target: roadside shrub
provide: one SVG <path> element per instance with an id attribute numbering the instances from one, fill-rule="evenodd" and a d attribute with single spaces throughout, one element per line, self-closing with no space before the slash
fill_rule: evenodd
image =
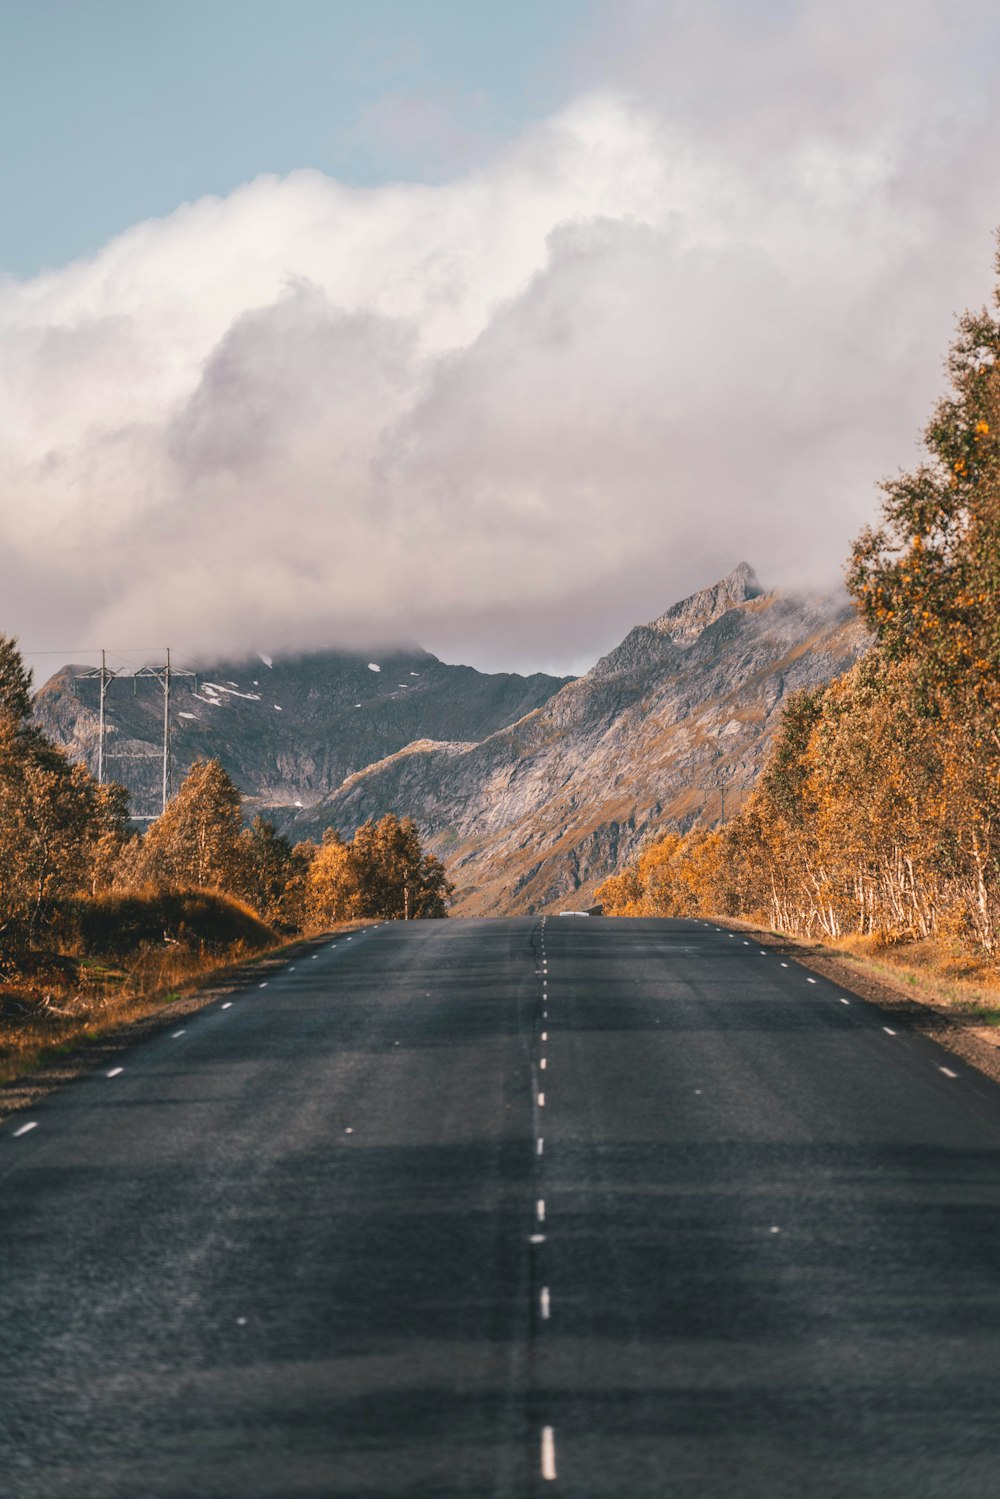
<path id="1" fill-rule="evenodd" d="M 68 939 L 82 955 L 103 955 L 126 956 L 144 946 L 179 945 L 219 952 L 241 943 L 248 950 L 260 950 L 275 943 L 277 934 L 244 903 L 216 892 L 200 890 L 161 891 L 145 890 L 126 894 L 108 893 L 71 902 L 67 911 Z"/>

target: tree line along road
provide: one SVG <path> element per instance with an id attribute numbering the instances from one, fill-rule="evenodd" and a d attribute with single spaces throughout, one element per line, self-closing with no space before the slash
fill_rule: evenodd
<path id="1" fill-rule="evenodd" d="M 996 1493 L 1000 1443 L 1000 1087 L 860 1000 L 739 934 L 702 922 L 547 917 L 384 924 L 328 942 L 269 977 L 130 1048 L 0 1128 L 0 1488 L 13 1499 L 324 1499 L 329 1496 L 731 1496 L 735 1499 L 940 1499 Z"/>

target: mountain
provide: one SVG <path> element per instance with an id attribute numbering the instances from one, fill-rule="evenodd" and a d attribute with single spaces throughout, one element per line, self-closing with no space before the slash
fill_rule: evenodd
<path id="1" fill-rule="evenodd" d="M 253 806 L 308 806 L 341 785 L 347 777 L 421 739 L 479 742 L 539 707 L 571 679 L 543 675 L 485 674 L 466 666 L 446 664 L 427 652 L 416 650 L 361 655 L 333 651 L 202 665 L 195 676 L 174 678 L 171 688 L 171 772 L 174 789 L 195 758 L 217 755 Z M 162 766 L 163 696 L 156 680 L 121 678 L 110 685 L 107 696 L 107 776 L 128 786 L 137 816 L 159 812 Z M 76 676 L 83 668 L 66 666 L 35 694 L 35 718 L 44 731 L 97 771 L 99 683 Z"/>
<path id="2" fill-rule="evenodd" d="M 865 648 L 868 639 L 845 596 L 814 597 L 764 591 L 749 565 L 741 564 L 728 577 L 684 600 L 630 634 L 580 679 L 481 673 L 417 650 L 365 655 L 329 652 L 206 665 L 171 685 L 172 785 L 198 756 L 219 756 L 253 810 L 264 809 L 292 838 L 317 837 L 330 825 L 348 834 L 363 820 L 390 810 L 414 816 L 428 845 L 444 859 L 459 889 L 457 913 L 527 912 L 588 903 L 596 885 L 630 855 L 655 828 L 711 825 L 739 808 L 764 763 L 788 693 L 825 682 L 847 668 Z M 108 691 L 108 775 L 128 785 L 138 816 L 159 811 L 163 699 L 156 681 L 120 679 Z M 96 768 L 99 685 L 68 666 L 43 686 L 35 700 L 36 718 L 45 731 Z"/>
<path id="3" fill-rule="evenodd" d="M 476 742 L 414 742 L 353 773 L 341 785 L 293 819 L 294 834 L 315 836 L 331 824 L 348 833 L 365 818 L 390 810 L 412 815 L 458 885 L 458 914 L 529 912 L 588 902 L 597 883 L 632 854 L 654 828 L 713 824 L 736 810 L 759 775 L 788 693 L 825 682 L 846 669 L 867 646 L 867 637 L 845 596 L 804 597 L 765 591 L 745 562 L 719 583 L 679 602 L 651 623 L 637 627 L 583 677 L 567 683 L 540 705 Z"/>

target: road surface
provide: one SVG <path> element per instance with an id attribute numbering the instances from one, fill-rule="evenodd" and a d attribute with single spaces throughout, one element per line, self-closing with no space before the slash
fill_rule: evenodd
<path id="1" fill-rule="evenodd" d="M 12 1499 L 330 1499 L 334 1496 L 599 1496 L 603 1499 L 876 1499 L 995 1495 L 1000 1479 L 1000 1088 L 947 1053 L 784 956 L 706 923 L 553 918 L 387 924 L 337 941 L 133 1048 L 0 1128 L 0 1490 Z"/>

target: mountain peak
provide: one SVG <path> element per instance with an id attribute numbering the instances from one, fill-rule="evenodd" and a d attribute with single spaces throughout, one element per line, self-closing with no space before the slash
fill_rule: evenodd
<path id="1" fill-rule="evenodd" d="M 747 562 L 741 562 L 725 578 L 675 604 L 662 615 L 650 622 L 648 628 L 660 634 L 669 636 L 679 643 L 694 638 L 716 619 L 735 607 L 762 595 L 764 591 L 752 567 Z"/>

